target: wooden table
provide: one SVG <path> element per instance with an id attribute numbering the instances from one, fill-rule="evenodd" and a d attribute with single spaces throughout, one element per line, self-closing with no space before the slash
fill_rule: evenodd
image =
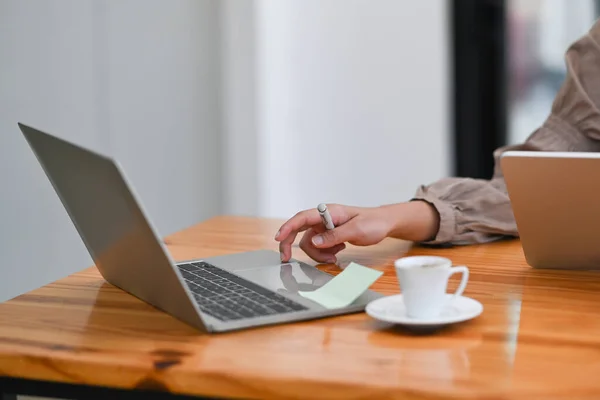
<path id="1" fill-rule="evenodd" d="M 168 396 L 187 395 L 247 398 L 365 399 L 370 398 L 444 399 L 449 398 L 550 399 L 600 398 L 600 272 L 538 271 L 527 267 L 518 241 L 448 249 L 410 248 L 409 243 L 388 239 L 379 245 L 367 248 L 348 247 L 343 257 L 386 272 L 372 288 L 388 295 L 399 291 L 392 265 L 394 259 L 407 254 L 441 254 L 470 267 L 470 281 L 465 294 L 484 303 L 484 313 L 476 319 L 429 335 L 416 334 L 404 329 L 377 322 L 363 313 L 321 320 L 214 335 L 201 333 L 104 282 L 94 267 L 3 303 L 0 307 L 0 389 L 10 392 L 79 398 L 118 398 L 119 394 L 148 399 L 152 393 Z M 278 249 L 272 238 L 281 221 L 219 217 L 165 238 L 176 260 L 264 248 Z M 328 272 L 337 273 L 337 266 L 323 266 Z M 293 255 L 305 260 L 298 248 Z"/>

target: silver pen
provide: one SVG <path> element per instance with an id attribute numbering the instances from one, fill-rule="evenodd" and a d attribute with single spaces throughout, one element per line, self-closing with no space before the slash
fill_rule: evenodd
<path id="1" fill-rule="evenodd" d="M 320 215 L 324 225 L 326 229 L 331 230 L 335 228 L 335 225 L 334 225 L 330 214 L 327 208 L 326 204 L 322 203 L 317 206 L 317 209 Z"/>

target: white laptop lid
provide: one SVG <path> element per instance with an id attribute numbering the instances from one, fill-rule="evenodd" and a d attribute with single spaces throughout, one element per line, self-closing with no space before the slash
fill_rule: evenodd
<path id="1" fill-rule="evenodd" d="M 540 268 L 591 269 L 600 268 L 600 153 L 508 151 L 501 158 L 501 165 L 518 230 L 527 262 L 532 266 Z"/>

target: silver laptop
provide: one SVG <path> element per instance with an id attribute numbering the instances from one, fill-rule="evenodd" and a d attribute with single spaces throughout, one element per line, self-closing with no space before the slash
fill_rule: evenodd
<path id="1" fill-rule="evenodd" d="M 21 130 L 57 193 L 101 274 L 106 281 L 185 322 L 206 332 L 219 332 L 312 319 L 363 311 L 367 303 L 382 296 L 369 290 L 346 308 L 328 309 L 299 295 L 298 291 L 312 291 L 328 282 L 332 276 L 296 259 L 282 265 L 278 252 L 263 250 L 174 263 L 144 212 L 140 203 L 126 179 L 118 162 L 108 157 L 91 151 L 25 125 L 19 124 Z"/>
<path id="2" fill-rule="evenodd" d="M 501 156 L 501 166 L 526 260 L 529 265 L 536 268 L 577 269 L 600 269 L 600 153 L 508 151 Z"/>

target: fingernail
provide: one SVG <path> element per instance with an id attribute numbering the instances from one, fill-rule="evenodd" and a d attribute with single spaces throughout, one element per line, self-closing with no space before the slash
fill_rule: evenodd
<path id="1" fill-rule="evenodd" d="M 283 253 L 280 253 L 280 259 L 283 263 L 285 260 L 285 258 Z"/>
<path id="2" fill-rule="evenodd" d="M 312 238 L 312 240 L 313 244 L 317 246 L 318 246 L 323 244 L 323 237 L 319 235 L 317 235 Z"/>
<path id="3" fill-rule="evenodd" d="M 277 239 L 279 237 L 280 233 L 279 229 L 276 233 L 274 238 Z"/>

